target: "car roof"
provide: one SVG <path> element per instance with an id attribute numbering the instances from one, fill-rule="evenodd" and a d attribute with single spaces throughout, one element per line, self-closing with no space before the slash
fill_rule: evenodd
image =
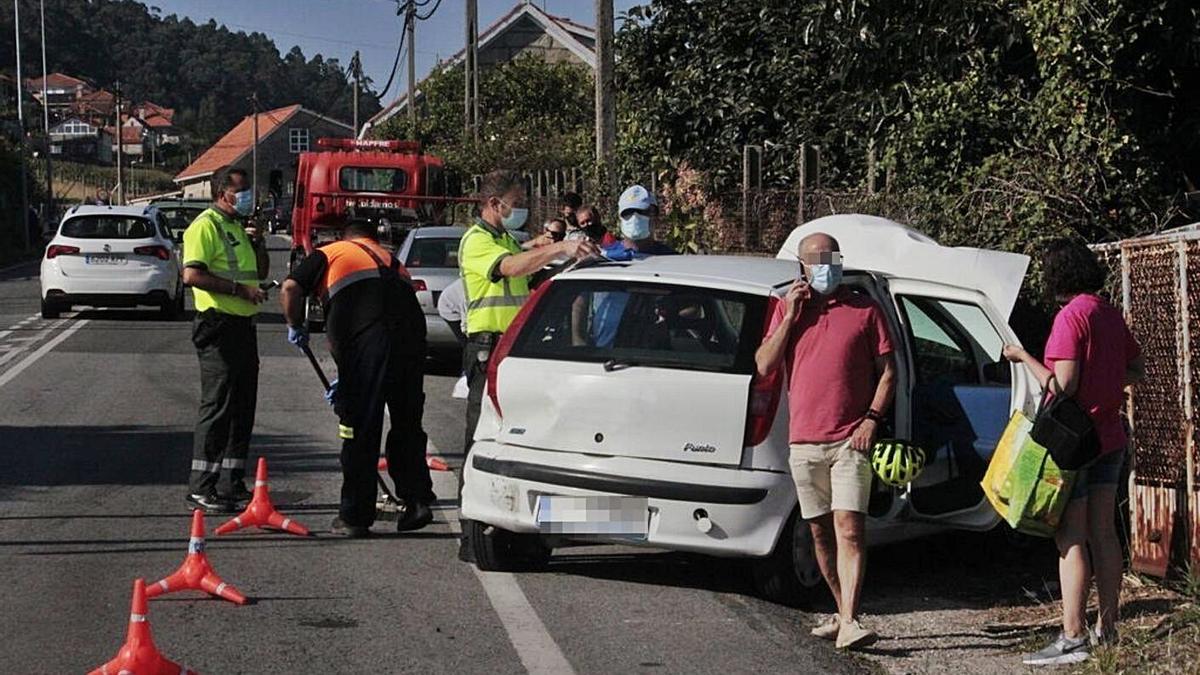
<path id="1" fill-rule="evenodd" d="M 130 217 L 148 217 L 157 212 L 157 205 L 149 204 L 142 205 L 118 206 L 77 205 L 71 208 L 64 214 L 64 219 L 77 216 L 114 215 Z"/>
<path id="2" fill-rule="evenodd" d="M 723 255 L 662 255 L 631 262 L 605 262 L 563 273 L 558 279 L 604 279 L 638 281 L 650 280 L 661 283 L 676 283 L 766 294 L 793 281 L 797 273 L 797 263 L 767 257 Z"/>
<path id="3" fill-rule="evenodd" d="M 414 238 L 438 238 L 461 237 L 470 228 L 457 226 L 427 226 L 416 228 L 412 230 Z"/>
<path id="4" fill-rule="evenodd" d="M 209 200 L 195 199 L 157 199 L 150 202 L 151 205 L 158 206 L 182 206 L 207 208 L 213 203 Z"/>

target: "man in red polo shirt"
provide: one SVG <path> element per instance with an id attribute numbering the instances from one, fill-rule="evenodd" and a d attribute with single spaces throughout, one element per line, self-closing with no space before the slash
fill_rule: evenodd
<path id="1" fill-rule="evenodd" d="M 892 403 L 895 386 L 893 349 L 882 312 L 870 298 L 840 285 L 842 269 L 838 244 L 834 238 L 820 233 L 807 236 L 799 246 L 803 273 L 776 308 L 767 336 L 755 355 L 758 374 L 764 378 L 786 363 L 788 381 L 790 464 L 803 519 L 810 523 L 817 561 L 837 604 L 838 614 L 812 631 L 813 636 L 836 641 L 838 649 L 861 647 L 876 641 L 877 635 L 860 624 L 857 615 L 865 567 L 865 520 L 872 478 L 869 456 L 881 419 Z"/>

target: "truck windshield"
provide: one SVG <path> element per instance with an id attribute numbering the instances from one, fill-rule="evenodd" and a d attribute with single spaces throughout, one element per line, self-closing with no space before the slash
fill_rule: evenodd
<path id="1" fill-rule="evenodd" d="M 61 226 L 61 235 L 65 237 L 83 239 L 142 239 L 154 237 L 154 227 L 150 220 L 145 218 L 101 215 L 103 216 L 79 216 L 66 220 Z"/>
<path id="2" fill-rule="evenodd" d="M 381 192 L 402 193 L 408 188 L 408 175 L 403 169 L 386 167 L 343 167 L 339 173 L 339 180 L 340 188 L 345 191 L 368 192 Z"/>
<path id="3" fill-rule="evenodd" d="M 518 357 L 604 363 L 606 370 L 647 367 L 749 374 L 754 372 L 754 354 L 760 343 L 768 297 L 692 286 L 593 280 L 555 280 L 513 345 L 512 355 Z"/>

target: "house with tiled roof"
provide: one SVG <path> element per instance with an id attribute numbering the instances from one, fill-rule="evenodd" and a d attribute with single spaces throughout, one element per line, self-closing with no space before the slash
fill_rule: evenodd
<path id="1" fill-rule="evenodd" d="M 515 6 L 506 14 L 494 22 L 479 34 L 477 52 L 480 69 L 511 61 L 523 55 L 532 55 L 550 62 L 573 62 L 595 69 L 595 30 L 566 18 L 550 14 L 526 0 Z M 386 106 L 365 124 L 360 135 L 365 136 L 375 127 L 408 110 L 407 91 Z M 454 67 L 464 60 L 464 51 L 460 51 L 442 64 L 438 68 Z M 423 98 L 419 82 L 414 95 L 418 106 Z"/>
<path id="2" fill-rule="evenodd" d="M 263 195 L 290 196 L 293 189 L 299 153 L 315 148 L 317 138 L 348 138 L 353 136 L 353 126 L 296 105 L 292 105 L 257 113 L 259 193 Z M 181 189 L 185 198 L 210 199 L 213 194 L 213 184 L 230 169 L 236 167 L 253 174 L 253 160 L 255 116 L 249 114 L 175 177 L 174 181 Z"/>
<path id="3" fill-rule="evenodd" d="M 95 89 L 91 84 L 82 79 L 59 72 L 48 74 L 44 79 L 44 85 L 42 77 L 30 78 L 24 80 L 25 89 L 39 104 L 47 106 L 52 116 L 58 117 L 69 113 L 73 104 L 82 96 L 92 93 Z M 43 94 L 47 100 L 43 102 Z"/>

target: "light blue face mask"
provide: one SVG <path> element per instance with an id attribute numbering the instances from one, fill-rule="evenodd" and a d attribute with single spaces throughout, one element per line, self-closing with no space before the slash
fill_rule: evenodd
<path id="1" fill-rule="evenodd" d="M 650 234 L 650 216 L 639 214 L 634 214 L 629 217 L 621 219 L 621 231 L 623 236 L 628 239 L 635 241 L 643 240 L 649 238 Z"/>
<path id="2" fill-rule="evenodd" d="M 505 228 L 509 230 L 516 230 L 521 228 L 525 223 L 528 217 L 529 210 L 525 208 L 510 207 L 510 213 L 506 216 L 502 216 L 502 223 Z"/>
<path id="3" fill-rule="evenodd" d="M 828 295 L 839 286 L 842 280 L 842 265 L 839 263 L 823 263 L 809 265 L 811 272 L 810 287 L 815 291 L 823 295 Z"/>
<path id="4" fill-rule="evenodd" d="M 235 209 L 237 213 L 243 216 L 250 216 L 253 212 L 253 190 L 244 190 L 236 193 L 235 202 Z"/>

